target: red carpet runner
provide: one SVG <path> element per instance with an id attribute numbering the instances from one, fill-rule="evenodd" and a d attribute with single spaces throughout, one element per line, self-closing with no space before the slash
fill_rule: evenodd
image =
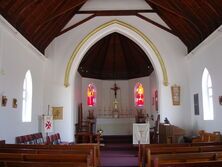
<path id="1" fill-rule="evenodd" d="M 131 144 L 127 144 L 121 143 L 123 144 L 112 143 L 114 144 L 105 144 L 105 146 L 101 148 L 101 167 L 138 167 L 138 148 L 135 147 Z"/>

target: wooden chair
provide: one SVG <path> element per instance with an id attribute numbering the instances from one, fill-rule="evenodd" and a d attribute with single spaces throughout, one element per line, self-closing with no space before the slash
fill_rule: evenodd
<path id="1" fill-rule="evenodd" d="M 160 116 L 158 113 L 157 120 L 155 122 L 155 126 L 152 128 L 150 129 L 154 131 L 151 133 L 151 143 L 157 143 L 158 145 L 159 141 L 159 128 L 160 120 Z"/>

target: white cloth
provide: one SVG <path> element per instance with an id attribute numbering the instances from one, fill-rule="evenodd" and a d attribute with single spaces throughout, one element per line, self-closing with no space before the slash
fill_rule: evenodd
<path id="1" fill-rule="evenodd" d="M 149 123 L 142 123 L 138 124 L 134 123 L 133 126 L 133 144 L 149 144 L 150 142 L 149 128 L 149 126 L 150 128 Z"/>

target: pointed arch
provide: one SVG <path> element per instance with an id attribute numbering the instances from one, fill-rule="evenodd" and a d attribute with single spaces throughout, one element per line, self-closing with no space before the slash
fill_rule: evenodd
<path id="1" fill-rule="evenodd" d="M 78 45 L 74 51 L 67 64 L 65 73 L 64 86 L 67 87 L 69 86 L 69 79 L 71 71 L 72 65 L 75 58 L 80 64 L 81 59 L 76 55 L 81 55 L 82 57 L 91 46 L 97 39 L 97 41 L 108 34 L 112 33 L 113 32 L 118 32 L 130 38 L 135 42 L 138 43 L 145 52 L 149 57 L 154 67 L 157 72 L 157 76 L 159 81 L 162 81 L 165 86 L 168 86 L 168 77 L 165 65 L 163 60 L 159 52 L 155 46 L 149 38 L 139 30 L 131 25 L 128 24 L 118 20 L 113 20 L 102 25 L 90 32 Z M 75 65 L 75 70 L 73 71 L 76 71 L 77 67 Z"/>
<path id="2" fill-rule="evenodd" d="M 23 84 L 23 95 L 22 112 L 22 122 L 31 122 L 32 110 L 32 78 L 30 70 L 28 70 L 25 75 L 24 81 Z"/>
<path id="3" fill-rule="evenodd" d="M 134 90 L 134 98 L 135 106 L 138 107 L 143 107 L 144 105 L 144 90 L 143 85 L 139 82 L 138 81 L 135 85 Z"/>
<path id="4" fill-rule="evenodd" d="M 209 72 L 206 67 L 203 72 L 202 79 L 202 90 L 203 106 L 203 119 L 206 120 L 212 120 L 214 119 L 213 102 L 213 89 L 211 77 Z"/>
<path id="5" fill-rule="evenodd" d="M 90 83 L 87 88 L 87 105 L 90 107 L 92 107 L 96 105 L 96 88 L 94 84 Z"/>

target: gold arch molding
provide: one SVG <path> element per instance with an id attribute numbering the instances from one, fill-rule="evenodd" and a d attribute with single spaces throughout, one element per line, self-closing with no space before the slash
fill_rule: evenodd
<path id="1" fill-rule="evenodd" d="M 105 28 L 106 28 L 111 25 L 116 24 L 124 27 L 125 28 L 129 29 L 137 34 L 144 39 L 144 40 L 148 46 L 149 47 L 152 49 L 156 56 L 158 60 L 161 67 L 163 78 L 163 84 L 166 86 L 168 86 L 168 77 L 165 65 L 163 60 L 159 52 L 156 47 L 152 42 L 146 35 L 136 28 L 131 25 L 128 24 L 118 20 L 113 20 L 104 24 L 103 24 L 92 31 L 81 41 L 75 49 L 70 58 L 66 67 L 64 83 L 64 86 L 67 87 L 69 86 L 69 78 L 72 65 L 75 58 L 82 46 L 95 34 Z"/>

